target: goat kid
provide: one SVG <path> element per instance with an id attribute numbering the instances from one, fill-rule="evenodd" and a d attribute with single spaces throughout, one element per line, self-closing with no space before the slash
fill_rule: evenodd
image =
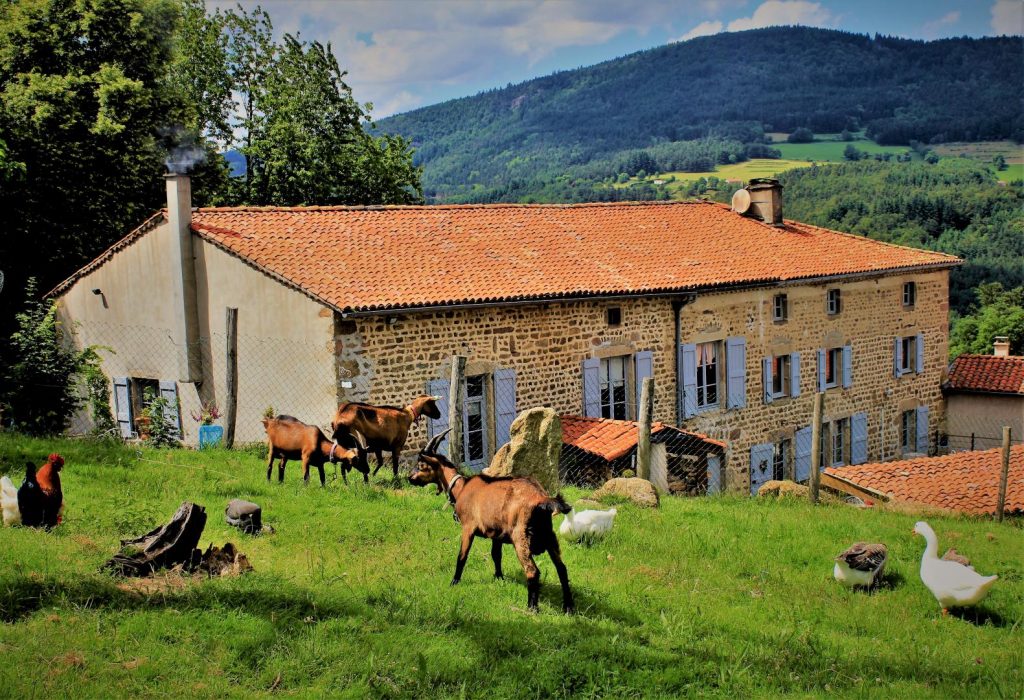
<path id="1" fill-rule="evenodd" d="M 547 551 L 558 574 L 562 590 L 563 610 L 568 613 L 574 612 L 574 603 L 565 566 L 562 560 L 558 540 L 553 529 L 552 518 L 555 513 L 568 513 L 572 507 L 559 495 L 551 499 L 541 485 L 532 478 L 514 477 L 462 476 L 448 459 L 435 451 L 448 431 L 432 439 L 419 455 L 415 471 L 409 477 L 410 483 L 419 486 L 435 483 L 446 492 L 455 512 L 456 519 L 462 525 L 462 537 L 452 585 L 459 583 L 474 537 L 492 539 L 491 552 L 497 578 L 503 578 L 501 561 L 503 544 L 512 544 L 526 576 L 528 592 L 528 609 L 537 611 L 540 591 L 540 573 L 533 557 Z"/>
<path id="2" fill-rule="evenodd" d="M 357 432 L 364 438 L 367 449 L 375 454 L 377 463 L 372 475 L 375 476 L 383 464 L 383 451 L 390 451 L 394 477 L 398 476 L 399 457 L 406 443 L 411 426 L 423 415 L 435 419 L 441 415 L 436 403 L 437 397 L 421 395 L 403 409 L 389 406 L 376 406 L 364 403 L 346 403 L 339 406 L 332 422 L 333 435 L 336 440 L 341 435 Z"/>
<path id="3" fill-rule="evenodd" d="M 283 482 L 286 463 L 288 459 L 302 460 L 303 478 L 308 484 L 310 464 L 318 468 L 322 487 L 326 482 L 324 465 L 328 462 L 340 464 L 343 481 L 347 485 L 347 472 L 353 468 L 363 474 L 364 482 L 368 482 L 369 467 L 365 449 L 360 445 L 359 436 L 346 434 L 342 440 L 329 441 L 319 427 L 306 424 L 291 416 L 279 415 L 275 418 L 264 418 L 262 422 L 266 430 L 268 445 L 267 480 L 271 480 L 274 458 L 280 458 L 278 476 L 279 482 Z"/>

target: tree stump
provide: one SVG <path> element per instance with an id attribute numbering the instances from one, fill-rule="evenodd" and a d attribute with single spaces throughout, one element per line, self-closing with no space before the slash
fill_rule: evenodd
<path id="1" fill-rule="evenodd" d="M 147 576 L 159 569 L 180 566 L 189 572 L 201 563 L 202 553 L 197 549 L 207 518 L 204 507 L 186 501 L 182 504 L 169 522 L 137 538 L 121 541 L 122 549 L 102 567 L 120 576 Z"/>

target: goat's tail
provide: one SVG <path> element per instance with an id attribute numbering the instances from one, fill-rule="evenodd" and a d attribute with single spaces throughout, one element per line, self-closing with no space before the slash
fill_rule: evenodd
<path id="1" fill-rule="evenodd" d="M 572 510 L 572 506 L 564 499 L 561 493 L 558 493 L 554 498 L 550 498 L 543 502 L 540 506 L 541 509 L 554 515 L 561 514 L 567 514 Z"/>

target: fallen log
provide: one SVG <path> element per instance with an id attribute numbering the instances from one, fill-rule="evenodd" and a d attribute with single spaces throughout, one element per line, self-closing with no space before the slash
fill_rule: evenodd
<path id="1" fill-rule="evenodd" d="M 193 571 L 202 561 L 202 554 L 197 547 L 206 523 L 207 516 L 203 507 L 186 501 L 179 508 L 169 522 L 139 537 L 121 541 L 122 549 L 102 567 L 120 576 L 147 576 L 159 569 L 178 566 L 187 571 Z"/>

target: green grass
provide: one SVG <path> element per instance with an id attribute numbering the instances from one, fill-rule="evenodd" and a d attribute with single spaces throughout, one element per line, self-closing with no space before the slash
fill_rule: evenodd
<path id="1" fill-rule="evenodd" d="M 903 146 L 881 146 L 869 140 L 863 139 L 849 142 L 837 141 L 817 141 L 802 144 L 786 143 L 773 143 L 771 147 L 781 151 L 783 159 L 822 162 L 841 162 L 845 160 L 843 154 L 847 146 L 852 144 L 859 150 L 870 154 L 883 153 L 901 154 L 906 153 L 909 149 Z"/>
<path id="2" fill-rule="evenodd" d="M 979 161 L 988 165 L 999 181 L 1008 182 L 1024 179 L 1024 146 L 1008 139 L 998 141 L 968 142 L 951 142 L 936 144 L 932 148 L 940 157 L 964 157 Z M 1007 163 L 1007 168 L 1001 171 L 996 169 L 992 162 L 997 155 L 1002 155 Z"/>
<path id="3" fill-rule="evenodd" d="M 449 588 L 460 532 L 441 496 L 389 482 L 304 488 L 293 462 L 283 485 L 266 483 L 261 458 L 254 452 L 143 451 L 139 460 L 132 451 L 80 442 L 43 442 L 0 434 L 0 471 L 20 471 L 21 460 L 59 450 L 65 457 L 66 521 L 52 533 L 16 528 L 0 529 L 0 695 L 7 697 L 248 697 L 268 695 L 362 697 L 818 697 L 891 698 L 1020 697 L 1024 684 L 1024 538 L 1019 525 L 969 519 L 929 518 L 942 543 L 970 555 L 979 571 L 1002 575 L 981 611 L 946 619 L 916 574 L 922 543 L 909 535 L 915 517 L 890 512 L 741 498 L 667 499 L 653 512 L 623 506 L 610 537 L 592 547 L 562 546 L 579 605 L 576 616 L 562 615 L 557 580 L 546 555 L 538 559 L 544 575 L 540 614 L 527 613 L 523 575 L 507 547 L 504 581 L 492 581 L 488 544 L 477 541 L 460 586 Z M 123 538 L 165 521 L 185 498 L 204 504 L 210 517 L 202 543 L 237 541 L 257 570 L 240 578 L 195 581 L 185 588 L 147 595 L 125 592 L 97 569 Z M 842 589 L 831 578 L 832 556 L 859 539 L 885 541 L 891 548 L 889 586 L 871 596 Z M 256 500 L 278 533 L 253 540 L 224 525 L 221 510 L 232 496 Z"/>

